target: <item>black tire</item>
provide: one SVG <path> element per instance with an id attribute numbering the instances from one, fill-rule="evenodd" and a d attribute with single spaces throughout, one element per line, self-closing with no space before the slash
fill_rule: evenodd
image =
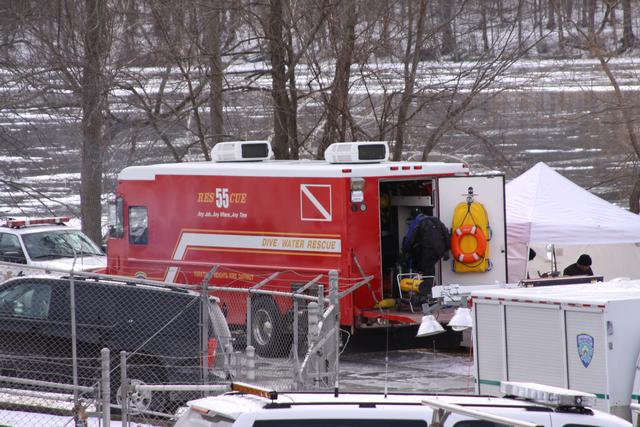
<path id="1" fill-rule="evenodd" d="M 168 392 L 150 392 L 146 391 L 140 392 L 132 391 L 129 395 L 129 413 L 133 415 L 144 413 L 144 411 L 164 412 L 171 408 Z M 150 384 L 160 384 L 164 383 L 163 376 L 157 370 L 147 366 L 134 366 L 127 366 L 127 375 L 131 385 Z M 115 400 L 120 406 L 121 398 L 119 383 L 116 392 Z"/>
<path id="2" fill-rule="evenodd" d="M 282 322 L 282 318 L 279 313 L 277 305 L 273 299 L 268 297 L 261 297 L 255 299 L 252 304 L 252 323 L 250 329 L 252 338 L 251 343 L 254 347 L 257 355 L 265 357 L 280 357 L 288 354 L 289 350 Z"/>

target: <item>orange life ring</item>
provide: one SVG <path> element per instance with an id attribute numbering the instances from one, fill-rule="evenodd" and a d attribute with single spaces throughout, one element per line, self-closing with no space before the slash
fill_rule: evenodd
<path id="1" fill-rule="evenodd" d="M 451 243 L 451 249 L 454 259 L 462 263 L 470 264 L 481 260 L 485 257 L 487 246 L 487 241 L 484 233 L 480 227 L 470 224 L 468 224 L 459 226 L 452 234 Z M 463 252 L 460 246 L 462 238 L 468 235 L 473 236 L 476 241 L 476 248 L 471 252 Z"/>

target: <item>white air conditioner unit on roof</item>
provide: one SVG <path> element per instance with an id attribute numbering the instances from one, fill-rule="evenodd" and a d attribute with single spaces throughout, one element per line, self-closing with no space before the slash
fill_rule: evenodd
<path id="1" fill-rule="evenodd" d="M 345 142 L 332 144 L 325 150 L 325 160 L 330 163 L 378 163 L 388 160 L 389 150 L 387 142 Z"/>
<path id="2" fill-rule="evenodd" d="M 222 142 L 217 144 L 212 148 L 211 153 L 212 161 L 217 162 L 261 161 L 267 160 L 273 155 L 269 141 L 237 141 L 235 142 Z"/>

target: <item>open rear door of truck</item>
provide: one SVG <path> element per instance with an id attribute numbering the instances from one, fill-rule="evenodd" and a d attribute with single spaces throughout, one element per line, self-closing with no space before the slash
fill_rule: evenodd
<path id="1" fill-rule="evenodd" d="M 468 176 L 445 177 L 437 179 L 436 206 L 436 211 L 439 218 L 450 230 L 454 224 L 454 217 L 458 218 L 458 223 L 464 216 L 466 224 L 473 222 L 470 215 L 461 214 L 466 208 L 467 197 L 472 196 L 473 202 L 484 207 L 489 231 L 485 237 L 487 241 L 485 252 L 488 259 L 487 268 L 482 271 L 464 271 L 466 266 L 458 264 L 454 266 L 454 257 L 447 261 L 441 261 L 441 285 L 457 284 L 462 285 L 493 285 L 507 282 L 506 231 L 506 220 L 504 174 L 472 177 Z M 482 221 L 479 215 L 475 214 L 474 218 L 478 222 Z M 473 265 L 473 261 L 466 264 Z"/>

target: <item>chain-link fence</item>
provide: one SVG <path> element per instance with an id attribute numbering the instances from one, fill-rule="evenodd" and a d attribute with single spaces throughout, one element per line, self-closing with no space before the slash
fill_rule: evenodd
<path id="1" fill-rule="evenodd" d="M 245 381 L 280 390 L 301 390 L 333 385 L 336 369 L 340 329 L 339 324 L 339 287 L 337 274 L 311 276 L 307 277 L 289 272 L 279 272 L 239 284 L 240 280 L 234 282 L 232 286 L 215 285 L 210 288 L 213 294 L 220 298 L 222 308 L 235 338 L 235 349 L 241 352 L 243 369 L 235 373 Z"/>
<path id="2" fill-rule="evenodd" d="M 304 390 L 333 387 L 338 373 L 340 342 L 339 299 L 358 287 L 344 285 L 341 291 L 336 273 L 307 277 L 291 272 L 249 275 L 215 267 L 203 277 L 201 285 L 159 284 L 151 281 L 84 274 L 61 277 L 14 277 L 0 284 L 0 425 L 108 425 L 111 419 L 156 425 L 171 425 L 180 409 L 188 400 L 225 391 L 231 381 L 243 381 L 281 390 Z"/>

